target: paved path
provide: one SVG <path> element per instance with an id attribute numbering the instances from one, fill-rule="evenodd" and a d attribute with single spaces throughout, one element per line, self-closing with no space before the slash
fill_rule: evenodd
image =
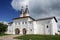
<path id="1" fill-rule="evenodd" d="M 22 35 L 9 35 L 7 36 L 3 36 L 1 37 L 0 35 L 0 40 L 19 40 L 17 39 L 12 39 L 15 37 L 20 36 Z"/>

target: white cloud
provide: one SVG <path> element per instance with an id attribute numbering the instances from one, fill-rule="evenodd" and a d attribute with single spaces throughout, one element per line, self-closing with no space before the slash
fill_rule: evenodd
<path id="1" fill-rule="evenodd" d="M 12 0 L 11 4 L 14 9 L 16 10 L 20 10 L 22 5 L 23 6 L 30 4 L 29 3 L 29 1 L 27 0 Z"/>
<path id="2" fill-rule="evenodd" d="M 34 17 L 34 16 L 39 15 L 40 17 L 43 17 L 47 15 L 50 15 L 50 16 L 59 16 L 60 8 L 57 7 L 60 7 L 59 3 L 60 3 L 60 0 L 57 1 L 57 0 L 12 0 L 11 4 L 12 6 L 15 10 L 20 10 L 21 9 L 21 6 L 24 6 L 25 7 L 25 5 L 28 5 L 29 6 L 30 13 Z M 33 15 L 34 14 L 34 15 Z M 40 15 L 41 15 L 41 16 Z"/>
<path id="3" fill-rule="evenodd" d="M 29 6 L 30 14 L 33 18 L 42 18 L 50 16 L 55 16 L 60 19 L 60 0 L 12 0 L 11 4 L 14 9 L 16 10 L 20 10 L 22 5 L 23 6 L 25 7 L 25 5 L 28 5 Z"/>

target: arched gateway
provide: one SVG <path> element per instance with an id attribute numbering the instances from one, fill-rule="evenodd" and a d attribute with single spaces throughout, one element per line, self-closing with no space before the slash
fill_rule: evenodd
<path id="1" fill-rule="evenodd" d="M 23 34 L 26 34 L 27 31 L 26 28 L 23 28 Z"/>
<path id="2" fill-rule="evenodd" d="M 20 31 L 17 27 L 15 30 L 15 34 L 19 34 L 20 32 Z"/>

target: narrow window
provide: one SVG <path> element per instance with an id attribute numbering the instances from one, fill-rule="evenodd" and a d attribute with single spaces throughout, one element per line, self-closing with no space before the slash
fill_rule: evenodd
<path id="1" fill-rule="evenodd" d="M 32 31 L 32 29 L 29 30 Z"/>
<path id="2" fill-rule="evenodd" d="M 24 22 L 21 23 L 24 24 Z"/>
<path id="3" fill-rule="evenodd" d="M 33 22 L 30 21 L 29 23 L 31 24 Z"/>
<path id="4" fill-rule="evenodd" d="M 20 21 L 19 24 L 20 26 Z"/>
<path id="5" fill-rule="evenodd" d="M 27 24 L 27 22 L 24 23 Z"/>
<path id="6" fill-rule="evenodd" d="M 48 26 L 47 27 L 48 29 Z"/>

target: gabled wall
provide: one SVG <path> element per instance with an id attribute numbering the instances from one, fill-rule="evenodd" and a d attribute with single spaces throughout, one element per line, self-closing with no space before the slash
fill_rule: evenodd
<path id="1" fill-rule="evenodd" d="M 51 20 L 52 19 L 47 19 L 49 20 L 45 20 L 37 21 L 37 25 L 38 29 L 37 27 L 38 33 L 39 34 L 47 34 L 47 35 L 51 34 L 51 29 L 50 31 L 51 27 L 51 22 L 50 24 Z M 48 25 L 48 29 L 47 27 Z"/>
<path id="2" fill-rule="evenodd" d="M 35 34 L 39 34 L 50 35 L 54 35 L 57 31 L 57 24 L 54 18 L 52 19 L 44 20 L 34 21 L 34 32 Z M 47 27 L 48 25 L 48 29 Z"/>
<path id="3" fill-rule="evenodd" d="M 52 21 L 52 29 L 51 27 L 52 31 L 52 34 L 55 35 L 56 34 L 58 30 L 57 29 L 57 23 L 54 19 L 54 18 L 50 21 Z"/>
<path id="4" fill-rule="evenodd" d="M 27 32 L 27 34 L 33 34 L 34 29 L 33 31 L 34 27 L 33 29 L 33 20 L 29 18 L 23 18 L 21 19 L 13 20 L 13 24 L 9 26 L 8 27 L 8 32 L 10 30 L 12 31 L 7 33 L 14 34 L 15 34 L 15 30 L 17 27 L 20 31 L 20 34 L 23 34 L 23 30 L 22 32 L 23 28 L 26 28 Z M 23 23 L 24 21 L 24 25 Z M 25 23 L 26 22 L 28 23 Z M 31 22 L 31 23 L 30 24 L 30 22 Z M 20 24 L 19 25 L 19 23 L 20 23 Z"/>

